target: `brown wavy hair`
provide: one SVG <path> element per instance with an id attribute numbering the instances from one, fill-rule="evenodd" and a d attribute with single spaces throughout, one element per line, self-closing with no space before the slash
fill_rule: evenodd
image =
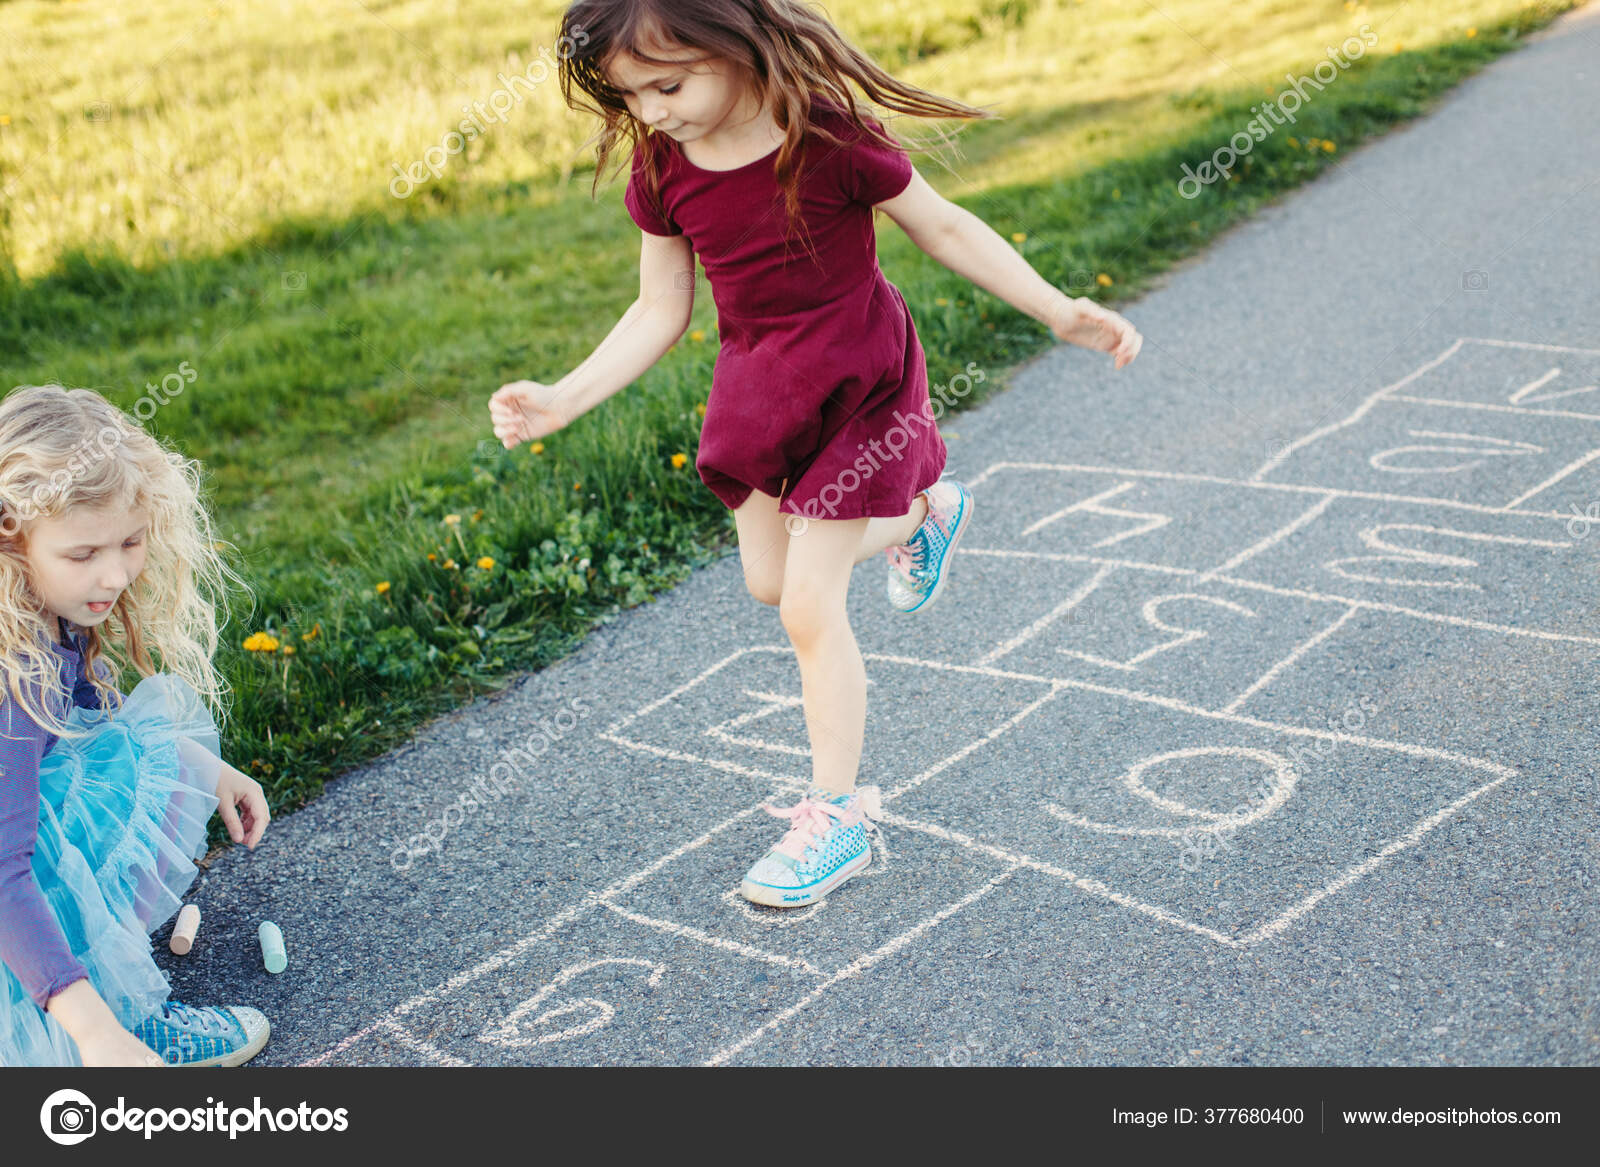
<path id="1" fill-rule="evenodd" d="M 615 55 L 624 52 L 650 64 L 670 64 L 650 52 L 676 47 L 696 49 L 734 64 L 764 103 L 771 101 L 775 120 L 786 133 L 773 167 L 782 190 L 791 232 L 799 220 L 797 157 L 807 130 L 838 146 L 845 143 L 810 120 L 813 101 L 819 97 L 840 108 L 861 132 L 894 149 L 928 151 L 954 142 L 953 135 L 940 129 L 931 140 L 901 139 L 866 120 L 877 115 L 857 102 L 849 83 L 854 82 L 873 105 L 918 117 L 972 119 L 995 117 L 990 111 L 945 98 L 897 80 L 838 32 L 819 6 L 795 0 L 575 0 L 562 19 L 560 79 L 565 100 L 571 108 L 598 116 L 603 124 L 589 143 L 596 146 L 597 163 L 592 195 L 597 193 L 610 156 L 624 139 L 638 152 L 658 135 L 635 120 L 605 70 Z M 646 199 L 661 212 L 659 152 L 643 149 L 641 182 Z"/>

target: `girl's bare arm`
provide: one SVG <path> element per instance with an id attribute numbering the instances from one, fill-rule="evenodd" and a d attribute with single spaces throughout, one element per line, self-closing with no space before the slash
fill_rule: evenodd
<path id="1" fill-rule="evenodd" d="M 1070 297 L 1046 281 L 1016 249 L 975 214 L 944 199 L 915 171 L 909 186 L 899 195 L 876 206 L 892 218 L 921 249 L 941 263 L 1048 327 L 1057 338 L 1114 354 L 1117 369 L 1136 357 L 1142 340 L 1133 326 L 1118 314 L 1086 299 Z"/>
<path id="2" fill-rule="evenodd" d="M 641 231 L 640 295 L 590 356 L 555 384 L 558 408 L 574 418 L 627 386 L 652 367 L 681 336 L 689 324 L 694 304 L 694 255 L 684 236 L 657 236 Z"/>

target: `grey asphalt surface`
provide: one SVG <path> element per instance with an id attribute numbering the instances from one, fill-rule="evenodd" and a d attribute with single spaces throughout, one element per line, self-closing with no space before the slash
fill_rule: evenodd
<path id="1" fill-rule="evenodd" d="M 1348 156 L 1315 184 L 1261 213 L 1125 311 L 1148 339 L 1130 369 L 1064 346 L 1035 359 L 983 408 L 945 420 L 952 475 L 973 484 L 976 517 L 939 604 L 923 619 L 888 610 L 881 558 L 858 567 L 849 606 L 871 683 L 862 781 L 885 789 L 888 858 L 803 917 L 744 907 L 728 894 L 780 831 L 758 804 L 786 797 L 808 774 L 798 672 L 776 613 L 748 596 L 735 555 L 600 629 L 569 659 L 423 729 L 414 744 L 337 780 L 315 804 L 275 824 L 255 854 L 233 848 L 196 885 L 205 920 L 191 956 L 159 955 L 183 1000 L 260 1006 L 275 1026 L 259 1064 L 1594 1064 L 1600 1060 L 1594 661 L 1600 645 L 1600 526 L 1600 440 L 1600 158 L 1590 146 L 1600 91 L 1600 13 L 1591 6 L 1458 88 L 1428 117 Z M 508 748 L 538 754 L 509 797 L 480 807 L 460 800 Z M 265 917 L 283 926 L 291 967 L 276 978 L 262 971 L 254 927 Z"/>

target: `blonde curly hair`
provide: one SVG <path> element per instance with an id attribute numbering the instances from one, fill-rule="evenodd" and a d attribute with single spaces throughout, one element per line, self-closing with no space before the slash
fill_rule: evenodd
<path id="1" fill-rule="evenodd" d="M 218 555 L 210 517 L 201 499 L 200 463 L 168 448 L 96 391 L 51 385 L 17 387 L 0 402 L 0 667 L 8 696 L 38 724 L 63 737 L 66 725 L 51 706 L 63 695 L 59 661 L 48 645 L 57 638 L 53 619 L 31 584 L 27 558 L 28 534 L 39 520 L 58 517 L 80 507 L 148 511 L 146 566 L 118 598 L 106 622 L 87 628 L 83 668 L 107 708 L 116 708 L 117 693 L 95 666 L 104 657 L 118 676 L 132 667 L 143 677 L 163 671 L 182 678 L 221 715 L 229 688 L 213 664 L 230 584 L 248 590 L 246 584 Z M 46 707 L 40 709 L 29 691 L 43 695 Z"/>

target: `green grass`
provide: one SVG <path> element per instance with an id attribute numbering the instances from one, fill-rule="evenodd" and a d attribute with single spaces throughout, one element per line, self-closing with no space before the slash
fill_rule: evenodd
<path id="1" fill-rule="evenodd" d="M 683 341 L 636 385 L 546 441 L 543 453 L 503 452 L 490 434 L 485 399 L 507 379 L 554 380 L 587 354 L 636 294 L 638 233 L 622 208 L 620 181 L 589 201 L 592 161 L 576 154 L 590 129 L 547 83 L 407 201 L 389 196 L 390 163 L 415 158 L 552 37 L 558 4 L 396 3 L 335 12 L 302 0 L 208 10 L 161 0 L 131 10 L 99 0 L 68 6 L 14 0 L 0 10 L 0 387 L 52 380 L 98 388 L 124 407 L 185 360 L 200 376 L 150 424 L 208 466 L 218 520 L 258 601 L 241 609 L 222 662 L 239 695 L 224 739 L 230 760 L 262 776 L 280 810 L 312 797 L 326 778 L 403 740 L 422 718 L 568 653 L 597 619 L 646 599 L 729 547 L 731 522 L 691 468 L 715 352 L 714 308 L 703 294 L 693 326 L 710 339 Z M 943 0 L 834 4 L 847 30 L 910 81 L 1004 114 L 963 131 L 962 158 L 917 160 L 928 180 L 1008 237 L 1056 285 L 1121 301 L 1259 205 L 1317 174 L 1358 143 L 1404 120 L 1571 4 L 1468 0 L 1357 5 L 1279 0 Z M 912 305 L 935 383 L 976 361 L 991 374 L 967 407 L 1004 385 L 1004 368 L 1048 345 L 1043 328 L 934 263 L 880 218 L 881 264 Z M 1186 201 L 1175 182 L 1245 125 L 1254 106 L 1365 24 L 1380 36 L 1368 54 L 1250 154 L 1234 179 Z M 299 649 L 293 657 L 242 651 L 244 635 L 263 628 Z"/>

